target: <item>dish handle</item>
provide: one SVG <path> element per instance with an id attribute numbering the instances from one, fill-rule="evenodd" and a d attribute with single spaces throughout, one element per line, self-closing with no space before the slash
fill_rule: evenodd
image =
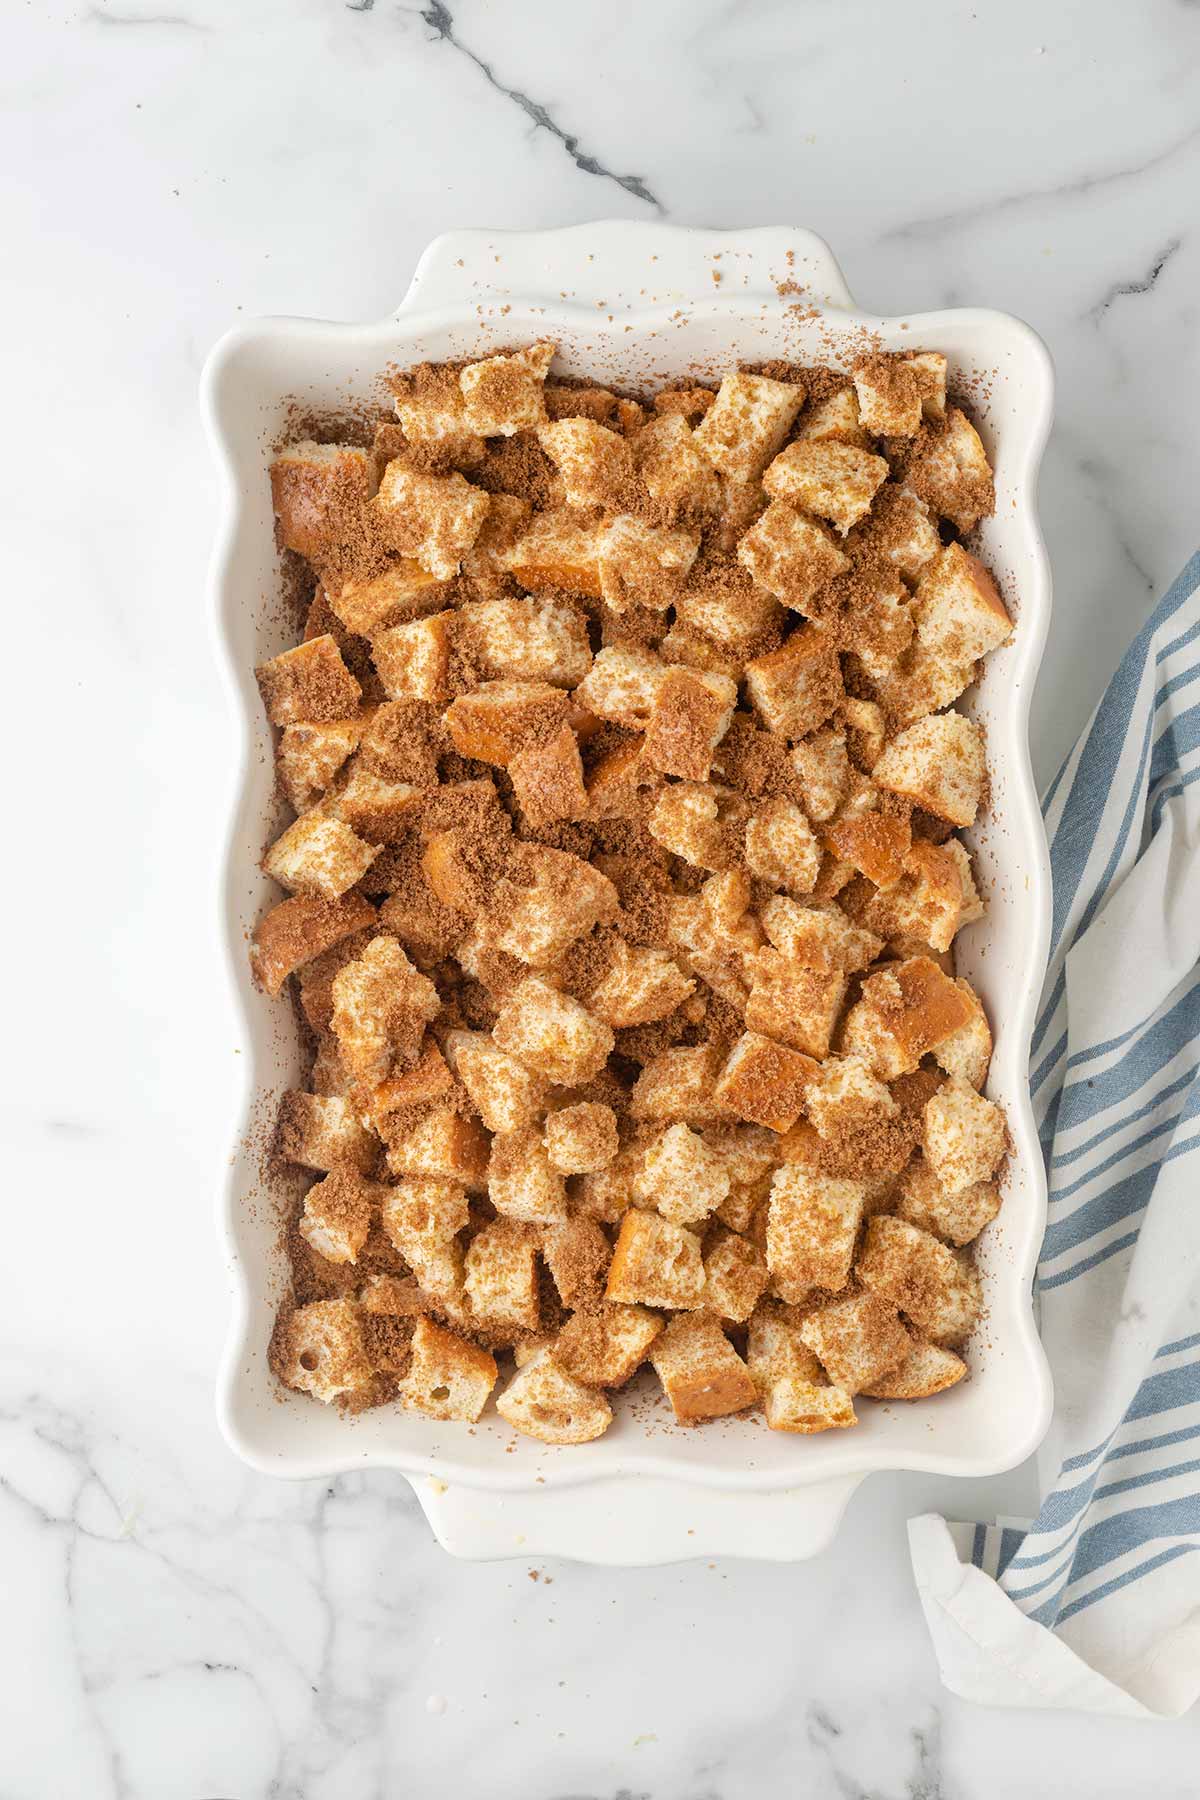
<path id="1" fill-rule="evenodd" d="M 821 237 L 805 228 L 765 227 L 724 232 L 644 222 L 611 220 L 530 233 L 462 229 L 434 239 L 422 256 L 396 316 L 473 301 L 490 311 L 507 300 L 594 308 L 607 303 L 615 313 L 659 304 L 675 306 L 729 296 L 743 306 L 747 298 L 801 303 L 806 299 L 825 308 L 854 310 L 854 302 L 833 252 Z"/>
<path id="2" fill-rule="evenodd" d="M 862 1474 L 822 1483 L 774 1492 L 726 1491 L 660 1479 L 610 1479 L 570 1487 L 501 1493 L 414 1475 L 408 1479 L 440 1545 L 453 1556 L 476 1561 L 553 1555 L 588 1564 L 647 1566 L 721 1555 L 780 1562 L 798 1562 L 819 1553 L 831 1542 Z"/>

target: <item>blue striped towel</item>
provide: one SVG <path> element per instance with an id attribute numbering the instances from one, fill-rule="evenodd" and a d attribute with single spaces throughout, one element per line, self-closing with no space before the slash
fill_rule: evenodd
<path id="1" fill-rule="evenodd" d="M 1178 1716 L 1200 1696 L 1200 1471 L 1200 554 L 1196 555 L 1139 632 L 1084 733 L 1044 798 L 1054 887 L 1051 961 L 1031 1054 L 1031 1084 L 1049 1178 L 1049 1216 L 1036 1279 L 1043 1337 L 1056 1382 L 1055 1414 L 1038 1462 L 1043 1504 L 1033 1522 L 951 1526 L 930 1514 L 909 1522 L 916 1580 L 946 1686 L 970 1699 L 996 1704 L 1071 1707 L 1129 1716 Z"/>

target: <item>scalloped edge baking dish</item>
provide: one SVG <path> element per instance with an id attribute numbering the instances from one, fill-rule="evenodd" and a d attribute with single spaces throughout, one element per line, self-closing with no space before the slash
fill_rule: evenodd
<path id="1" fill-rule="evenodd" d="M 976 1477 L 1014 1467 L 1036 1448 L 1050 1420 L 1051 1382 L 1034 1323 L 1031 1280 L 1044 1226 L 1046 1186 L 1027 1088 L 1027 1050 L 1048 947 L 1051 877 L 1029 760 L 1026 722 L 1050 613 L 1050 575 L 1035 513 L 1036 473 L 1051 419 L 1053 375 L 1046 347 L 1024 323 L 998 312 L 959 309 L 890 319 L 857 312 L 828 246 L 808 231 L 771 228 L 723 233 L 611 222 L 536 233 L 455 232 L 431 244 L 397 313 L 367 326 L 270 317 L 238 326 L 216 345 L 203 371 L 202 406 L 225 489 L 210 582 L 211 613 L 238 734 L 237 779 L 222 867 L 223 960 L 241 1028 L 244 1078 L 236 1148 L 223 1187 L 219 1223 L 232 1277 L 233 1314 L 218 1383 L 218 1419 L 231 1448 L 257 1471 L 298 1478 L 384 1467 L 408 1476 L 442 1544 L 468 1557 L 556 1553 L 596 1562 L 646 1563 L 719 1553 L 787 1560 L 810 1554 L 830 1539 L 851 1493 L 867 1473 L 906 1469 Z M 472 1431 L 385 1408 L 352 1420 L 278 1389 L 267 1367 L 267 1341 L 283 1274 L 276 1211 L 263 1185 L 261 1144 L 279 1094 L 298 1074 L 299 1049 L 289 1010 L 254 991 L 245 958 L 248 932 L 276 890 L 257 866 L 273 810 L 270 736 L 252 670 L 291 639 L 272 597 L 279 588 L 265 460 L 291 401 L 326 409 L 377 394 L 377 374 L 389 363 L 478 354 L 535 336 L 557 338 L 568 370 L 624 383 L 774 356 L 828 360 L 867 331 L 890 347 L 936 345 L 973 379 L 972 395 L 997 473 L 998 505 L 980 538 L 1019 626 L 1012 643 L 989 660 L 971 707 L 987 731 L 994 811 L 973 842 L 990 912 L 959 939 L 960 965 L 984 994 L 997 1036 L 989 1092 L 1005 1106 L 1014 1144 L 1003 1210 L 979 1248 L 988 1313 L 972 1344 L 972 1379 L 926 1406 L 874 1407 L 854 1431 L 798 1440 L 737 1419 L 688 1430 L 619 1412 L 607 1437 L 584 1448 L 552 1448 L 515 1437 L 492 1412 Z"/>

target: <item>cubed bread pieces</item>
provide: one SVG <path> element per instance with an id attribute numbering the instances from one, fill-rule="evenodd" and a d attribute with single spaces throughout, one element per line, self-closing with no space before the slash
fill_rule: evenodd
<path id="1" fill-rule="evenodd" d="M 745 861 L 749 872 L 758 879 L 793 895 L 810 893 L 815 884 L 821 866 L 822 848 L 802 809 L 793 802 L 780 796 L 760 801 L 747 823 L 745 837 Z"/>
<path id="2" fill-rule="evenodd" d="M 563 1306 L 574 1309 L 595 1307 L 601 1300 L 613 1250 L 598 1221 L 577 1212 L 568 1219 L 551 1223 L 544 1228 L 542 1254 Z"/>
<path id="3" fill-rule="evenodd" d="M 619 906 L 616 888 L 601 871 L 571 853 L 537 844 L 524 846 L 520 857 L 514 845 L 515 879 L 499 883 L 494 907 L 488 907 L 485 928 L 486 940 L 497 949 L 531 966 L 542 966 L 558 957 L 568 946 L 591 931 L 597 924 L 611 922 Z"/>
<path id="4" fill-rule="evenodd" d="M 482 460 L 485 449 L 482 435 L 468 425 L 463 391 L 452 371 L 441 372 L 435 381 L 427 369 L 425 381 L 396 396 L 394 407 L 403 435 L 405 446 L 426 452 L 442 467 L 472 468 Z M 377 451 L 386 453 L 392 442 L 380 428 L 376 438 Z"/>
<path id="5" fill-rule="evenodd" d="M 542 1350 L 525 1365 L 497 1398 L 497 1411 L 515 1429 L 542 1442 L 554 1444 L 582 1444 L 603 1435 L 612 1421 L 612 1409 L 602 1393 L 575 1380 L 555 1361 L 552 1350 Z"/>
<path id="6" fill-rule="evenodd" d="M 694 431 L 684 417 L 677 413 L 663 413 L 647 423 L 635 436 L 633 447 L 636 470 L 648 494 L 673 519 L 700 517 L 715 512 L 719 504 L 719 484 L 714 469 L 697 444 Z"/>
<path id="7" fill-rule="evenodd" d="M 587 1006 L 593 1014 L 615 1030 L 652 1023 L 673 1013 L 695 991 L 696 983 L 666 950 L 629 945 L 622 937 L 614 941 L 609 969 L 587 995 Z"/>
<path id="8" fill-rule="evenodd" d="M 798 510 L 832 523 L 843 535 L 868 513 L 874 494 L 890 473 L 886 459 L 853 445 L 832 438 L 794 441 L 778 454 L 763 474 L 763 486 L 771 499 L 787 501 Z"/>
<path id="9" fill-rule="evenodd" d="M 660 773 L 686 780 L 703 781 L 709 773 L 713 752 L 728 727 L 737 698 L 737 683 L 724 675 L 669 666 L 658 681 L 644 731 L 643 753 L 648 764 Z"/>
<path id="10" fill-rule="evenodd" d="M 870 516 L 859 528 L 866 546 L 893 566 L 906 582 L 914 585 L 942 551 L 942 544 L 936 525 L 925 503 L 906 486 L 889 482 L 878 491 Z"/>
<path id="11" fill-rule="evenodd" d="M 435 1419 L 475 1422 L 482 1413 L 498 1377 L 494 1356 L 425 1316 L 419 1318 L 412 1336 L 410 1368 L 400 1385 L 400 1397 L 404 1407 Z"/>
<path id="12" fill-rule="evenodd" d="M 864 1183 L 826 1176 L 799 1163 L 786 1163 L 776 1170 L 772 1180 L 767 1223 L 766 1262 L 777 1292 L 787 1301 L 799 1304 L 816 1287 L 836 1293 L 849 1278 L 866 1198 Z"/>
<path id="13" fill-rule="evenodd" d="M 667 666 L 652 652 L 633 645 L 606 646 L 597 654 L 587 675 L 576 687 L 574 697 L 577 704 L 599 717 L 643 733 L 651 720 L 660 685 L 668 674 Z"/>
<path id="14" fill-rule="evenodd" d="M 886 353 L 874 353 L 861 357 L 852 370 L 862 423 L 869 432 L 881 437 L 914 437 L 920 428 L 923 414 L 922 399 L 922 380 L 906 358 Z"/>
<path id="15" fill-rule="evenodd" d="M 847 1016 L 843 1037 L 844 1049 L 862 1054 L 876 1075 L 886 1082 L 917 1069 L 922 1059 L 967 1024 L 972 1015 L 970 1003 L 955 982 L 944 974 L 928 956 L 917 956 L 886 965 L 862 983 L 860 998 Z"/>
<path id="16" fill-rule="evenodd" d="M 327 1404 L 368 1387 L 372 1373 L 365 1342 L 361 1309 L 353 1298 L 347 1296 L 314 1301 L 296 1308 L 283 1319 L 272 1346 L 273 1364 L 281 1380 L 289 1387 L 305 1393 Z"/>
<path id="17" fill-rule="evenodd" d="M 546 1099 L 546 1083 L 498 1046 L 488 1033 L 454 1030 L 446 1034 L 444 1045 L 446 1057 L 477 1109 L 486 1128 L 493 1133 L 510 1133 L 532 1124 L 541 1115 Z"/>
<path id="18" fill-rule="evenodd" d="M 347 631 L 369 638 L 388 627 L 407 622 L 442 609 L 447 591 L 445 585 L 413 559 L 397 558 L 377 575 L 356 580 L 352 579 L 330 589 L 328 595 L 329 604 Z"/>
<path id="19" fill-rule="evenodd" d="M 281 1160 L 322 1172 L 328 1172 L 344 1164 L 361 1173 L 369 1173 L 374 1166 L 379 1148 L 378 1139 L 360 1123 L 344 1097 L 289 1090 L 281 1098 L 275 1141 L 275 1152 Z"/>
<path id="20" fill-rule="evenodd" d="M 464 418 L 469 429 L 484 437 L 511 436 L 522 430 L 536 430 L 547 418 L 544 393 L 546 377 L 557 346 L 545 340 L 511 354 L 494 356 L 465 365 L 458 377 L 464 403 Z"/>
<path id="21" fill-rule="evenodd" d="M 850 781 L 850 770 L 845 730 L 834 726 L 814 731 L 791 747 L 790 759 L 797 781 L 800 799 L 809 818 L 816 824 L 832 819 L 846 798 Z"/>
<path id="22" fill-rule="evenodd" d="M 924 426 L 905 467 L 905 480 L 934 512 L 949 519 L 959 532 L 969 532 L 995 508 L 995 492 L 991 467 L 979 434 L 961 409 L 950 406 L 943 415 Z"/>
<path id="23" fill-rule="evenodd" d="M 672 1318 L 650 1346 L 649 1357 L 678 1422 L 688 1423 L 738 1412 L 754 1404 L 758 1393 L 746 1366 L 712 1314 L 704 1312 Z"/>
<path id="24" fill-rule="evenodd" d="M 719 816 L 722 790 L 705 781 L 678 781 L 663 787 L 648 817 L 646 827 L 650 835 L 672 853 L 699 868 L 717 870 L 727 865 L 730 858 L 730 847 Z"/>
<path id="25" fill-rule="evenodd" d="M 318 802 L 330 788 L 338 772 L 357 748 L 362 736 L 365 720 L 361 716 L 340 720 L 285 726 L 276 748 L 276 773 L 279 786 L 284 796 L 297 813 L 303 812 Z"/>
<path id="26" fill-rule="evenodd" d="M 776 1040 L 819 1060 L 828 1055 L 847 990 L 847 975 L 839 968 L 796 961 L 772 947 L 763 947 L 750 958 L 751 984 L 745 1011 L 746 1029 Z"/>
<path id="27" fill-rule="evenodd" d="M 860 927 L 833 903 L 802 903 L 782 895 L 773 895 L 760 909 L 759 917 L 771 944 L 787 958 L 814 967 L 828 967 L 850 973 L 867 968 L 880 955 L 884 940 Z"/>
<path id="28" fill-rule="evenodd" d="M 441 1295 L 454 1291 L 460 1283 L 462 1266 L 461 1247 L 455 1242 L 469 1222 L 469 1203 L 465 1188 L 454 1180 L 429 1177 L 408 1177 L 382 1189 L 378 1197 L 380 1218 L 385 1235 L 430 1293 Z"/>
<path id="29" fill-rule="evenodd" d="M 862 424 L 857 395 L 853 386 L 848 385 L 807 406 L 796 429 L 796 439 L 819 442 L 832 441 L 848 444 L 863 450 L 871 449 L 870 439 Z"/>
<path id="30" fill-rule="evenodd" d="M 353 1264 L 368 1239 L 374 1213 L 384 1189 L 378 1184 L 367 1181 L 352 1169 L 340 1166 L 308 1189 L 297 1228 L 315 1251 L 329 1262 Z"/>
<path id="31" fill-rule="evenodd" d="M 897 1216 L 955 1246 L 961 1246 L 973 1240 L 1000 1210 L 1001 1198 L 998 1186 L 993 1181 L 980 1181 L 953 1193 L 945 1188 L 926 1159 L 918 1154 L 907 1166 L 899 1179 L 899 1199 L 895 1209 Z"/>
<path id="32" fill-rule="evenodd" d="M 386 628 L 376 633 L 372 641 L 372 655 L 378 675 L 389 698 L 393 700 L 412 700 L 440 704 L 450 696 L 450 625 L 454 615 L 447 611 Z"/>
<path id="33" fill-rule="evenodd" d="M 921 1333 L 937 1345 L 953 1347 L 969 1336 L 983 1306 L 978 1276 L 970 1264 L 929 1233 L 901 1219 L 885 1214 L 869 1219 L 863 1247 L 855 1267 L 862 1285 L 890 1300 Z"/>
<path id="34" fill-rule="evenodd" d="M 737 544 L 737 558 L 758 584 L 794 610 L 805 613 L 821 589 L 851 565 L 825 529 L 782 500 L 773 500 Z"/>
<path id="35" fill-rule="evenodd" d="M 800 383 L 786 383 L 738 371 L 724 375 L 716 397 L 693 434 L 695 445 L 719 473 L 744 482 L 760 474 L 782 445 L 806 396 Z"/>
<path id="36" fill-rule="evenodd" d="M 716 1084 L 722 1068 L 721 1050 L 713 1044 L 668 1049 L 652 1057 L 644 1064 L 634 1087 L 629 1111 L 635 1120 L 677 1122 L 698 1125 L 717 1123 L 731 1118 L 730 1110 L 716 1096 Z"/>
<path id="37" fill-rule="evenodd" d="M 387 1157 L 388 1167 L 395 1176 L 422 1175 L 459 1182 L 471 1192 L 482 1193 L 486 1189 L 489 1142 L 486 1134 L 475 1121 L 461 1116 L 449 1107 L 435 1107 L 400 1138 L 389 1143 Z"/>
<path id="38" fill-rule="evenodd" d="M 603 1066 L 613 1047 L 613 1031 L 572 997 L 561 994 L 541 978 L 529 977 L 505 997 L 492 1031 L 496 1043 L 536 1073 L 555 1083 L 572 1087 L 588 1080 Z"/>
<path id="39" fill-rule="evenodd" d="M 811 625 L 796 629 L 781 648 L 750 660 L 745 667 L 746 690 L 752 705 L 768 729 L 792 740 L 803 739 L 823 726 L 844 699 L 844 688 L 836 648 L 826 633 Z"/>
<path id="40" fill-rule="evenodd" d="M 664 1322 L 661 1315 L 645 1307 L 607 1301 L 576 1311 L 560 1330 L 553 1349 L 554 1361 L 573 1378 L 592 1387 L 621 1387 L 633 1377 L 662 1331 Z"/>
<path id="41" fill-rule="evenodd" d="M 522 1222 L 552 1223 L 568 1217 L 565 1177 L 551 1161 L 540 1128 L 530 1126 L 511 1133 L 497 1133 L 492 1139 L 488 1171 L 488 1197 L 499 1213 Z"/>
<path id="42" fill-rule="evenodd" d="M 1007 1149 L 1007 1134 L 1003 1111 L 960 1078 L 953 1075 L 931 1098 L 925 1107 L 923 1143 L 926 1158 L 942 1186 L 953 1196 L 980 1182 L 988 1182 L 1002 1163 Z"/>
<path id="43" fill-rule="evenodd" d="M 543 450 L 560 471 L 568 505 L 579 508 L 600 507 L 612 512 L 620 512 L 633 481 L 633 460 L 629 444 L 620 434 L 593 420 L 575 417 L 549 423 L 538 429 L 538 440 Z"/>
<path id="44" fill-rule="evenodd" d="M 730 1178 L 723 1161 L 694 1130 L 681 1122 L 670 1126 L 647 1146 L 640 1172 L 635 1179 L 635 1193 L 639 1201 L 679 1225 L 696 1224 L 713 1212 L 729 1194 Z"/>
<path id="45" fill-rule="evenodd" d="M 910 817 L 883 810 L 876 790 L 862 793 L 859 803 L 850 803 L 840 816 L 825 829 L 822 840 L 825 849 L 840 862 L 860 874 L 881 890 L 890 890 L 901 880 L 912 839 Z"/>
<path id="46" fill-rule="evenodd" d="M 898 1367 L 910 1350 L 912 1340 L 893 1305 L 876 1294 L 867 1292 L 850 1295 L 813 1310 L 800 1326 L 800 1337 L 817 1356 L 830 1380 L 852 1397 Z"/>
<path id="47" fill-rule="evenodd" d="M 948 951 L 958 930 L 982 916 L 984 909 L 976 892 L 966 851 L 954 839 L 940 846 L 924 839 L 914 839 L 905 857 L 902 878 L 890 889 L 872 894 L 860 914 L 860 923 L 887 940 L 905 937 L 916 938 L 938 952 Z"/>
<path id="48" fill-rule="evenodd" d="M 357 1079 L 374 1086 L 386 1079 L 398 1064 L 400 1068 L 416 1059 L 425 1027 L 440 1011 L 441 1002 L 434 984 L 415 969 L 397 940 L 384 934 L 374 937 L 359 957 L 342 968 L 333 980 L 332 1026 L 344 1064 Z"/>
<path id="49" fill-rule="evenodd" d="M 538 1240 L 528 1226 L 502 1215 L 476 1233 L 466 1249 L 464 1268 L 464 1289 L 472 1314 L 490 1326 L 518 1330 L 536 1330 L 541 1320 L 538 1284 Z"/>
<path id="50" fill-rule="evenodd" d="M 634 1207 L 624 1213 L 605 1286 L 608 1301 L 679 1310 L 695 1309 L 703 1304 L 704 1274 L 700 1239 L 692 1232 L 658 1215 Z"/>
<path id="51" fill-rule="evenodd" d="M 965 1361 L 953 1352 L 934 1344 L 916 1340 L 901 1363 L 894 1369 L 866 1386 L 863 1391 L 867 1397 L 883 1400 L 915 1400 L 929 1397 L 954 1385 L 967 1374 Z"/>
<path id="52" fill-rule="evenodd" d="M 287 447 L 276 456 L 270 467 L 271 491 L 280 544 L 318 564 L 331 542 L 342 536 L 341 518 L 365 506 L 371 494 L 372 469 L 368 452 L 356 446 L 322 444 L 306 440 Z"/>
<path id="53" fill-rule="evenodd" d="M 338 792 L 337 805 L 340 818 L 364 841 L 374 844 L 398 843 L 416 821 L 429 790 L 405 781 L 394 781 L 382 775 L 359 756 L 354 756 Z"/>
<path id="54" fill-rule="evenodd" d="M 437 1044 L 427 1032 L 415 1061 L 375 1086 L 365 1107 L 364 1118 L 387 1144 L 393 1143 L 407 1130 L 416 1109 L 440 1106 L 449 1103 L 454 1091 L 454 1079 Z"/>
<path id="55" fill-rule="evenodd" d="M 463 557 L 478 536 L 488 510 L 489 496 L 456 472 L 443 476 L 430 475 L 401 459 L 390 461 L 381 475 L 379 488 L 371 503 L 381 529 L 390 545 L 404 556 L 412 558 L 439 580 L 449 580 L 458 574 Z"/>
<path id="56" fill-rule="evenodd" d="M 591 801 L 585 784 L 578 737 L 565 722 L 554 735 L 543 743 L 535 743 L 509 757 L 508 767 L 517 803 L 528 824 L 536 828 L 559 821 L 584 818 L 589 814 Z"/>
<path id="57" fill-rule="evenodd" d="M 720 1105 L 735 1117 L 782 1132 L 791 1127 L 804 1109 L 808 1086 L 819 1065 L 810 1057 L 774 1041 L 750 1029 L 739 1038 L 728 1055 L 713 1092 Z"/>
<path id="58" fill-rule="evenodd" d="M 444 721 L 455 749 L 463 756 L 507 767 L 514 756 L 531 745 L 547 743 L 570 719 L 570 705 L 562 690 L 546 682 L 497 680 L 483 683 L 455 699 L 444 714 Z"/>
<path id="59" fill-rule="evenodd" d="M 810 1120 L 822 1138 L 834 1141 L 855 1130 L 870 1130 L 896 1117 L 899 1109 L 888 1088 L 873 1073 L 865 1058 L 856 1054 L 828 1057 L 812 1073 L 807 1085 L 806 1108 Z"/>
<path id="60" fill-rule="evenodd" d="M 456 615 L 459 646 L 473 659 L 481 674 L 489 679 L 548 683 L 561 688 L 572 688 L 586 676 L 593 661 L 584 617 L 573 605 L 559 600 L 509 595 L 460 605 Z"/>
<path id="61" fill-rule="evenodd" d="M 296 896 L 278 903 L 262 917 L 255 929 L 251 953 L 251 967 L 256 980 L 269 995 L 278 995 L 288 975 L 308 964 L 355 933 L 375 925 L 376 909 L 360 894 L 353 892 L 331 901 L 317 897 Z"/>
<path id="62" fill-rule="evenodd" d="M 536 513 L 528 528 L 501 559 L 503 565 L 521 587 L 533 592 L 552 589 L 599 599 L 602 593 L 599 566 L 600 527 L 566 508 Z"/>
<path id="63" fill-rule="evenodd" d="M 925 567 L 918 582 L 913 612 L 917 642 L 956 668 L 969 668 L 1008 641 L 1013 625 L 991 574 L 983 564 L 959 544 L 949 544 Z"/>
<path id="64" fill-rule="evenodd" d="M 800 1322 L 788 1316 L 788 1309 L 773 1302 L 761 1302 L 751 1317 L 748 1336 L 747 1364 L 764 1408 L 768 1428 L 802 1434 L 851 1427 L 857 1422 L 851 1397 L 829 1383 L 817 1358 L 800 1337 Z"/>
<path id="65" fill-rule="evenodd" d="M 619 1148 L 616 1116 L 611 1106 L 596 1102 L 580 1102 L 560 1108 L 548 1115 L 544 1130 L 544 1143 L 552 1167 L 567 1175 L 593 1173 L 608 1166 L 615 1158 Z"/>
<path id="66" fill-rule="evenodd" d="M 280 727 L 345 720 L 357 711 L 363 689 L 350 672 L 333 637 L 327 633 L 312 637 L 258 666 L 255 675 L 269 720 Z"/>
<path id="67" fill-rule="evenodd" d="M 755 1243 L 731 1230 L 718 1228 L 707 1234 L 703 1258 L 705 1277 L 705 1308 L 716 1316 L 734 1323 L 744 1323 L 750 1316 L 766 1288 L 769 1277 L 764 1255 Z"/>
<path id="68" fill-rule="evenodd" d="M 886 745 L 871 771 L 877 785 L 910 799 L 916 805 L 961 828 L 973 825 L 985 787 L 986 773 L 982 734 L 974 722 L 955 712 L 927 716 L 898 734 Z"/>
<path id="69" fill-rule="evenodd" d="M 949 1075 L 958 1076 L 977 1090 L 982 1089 L 987 1078 L 992 1049 L 992 1036 L 982 1002 L 966 980 L 959 978 L 956 984 L 969 1009 L 968 1016 L 962 1026 L 935 1046 L 933 1054 L 937 1063 Z"/>
<path id="70" fill-rule="evenodd" d="M 700 540 L 697 533 L 653 526 L 632 513 L 614 515 L 600 535 L 598 549 L 599 572 L 603 599 L 615 612 L 623 613 L 635 606 L 662 612 L 676 600 L 696 557 Z"/>

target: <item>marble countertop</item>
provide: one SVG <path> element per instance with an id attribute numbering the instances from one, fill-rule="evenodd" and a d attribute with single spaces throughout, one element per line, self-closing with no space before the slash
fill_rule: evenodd
<path id="1" fill-rule="evenodd" d="M 70 0 L 7 10 L 0 168 L 6 203 L 4 521 L 10 841 L 21 878 L 4 887 L 13 1029 L 1 1101 L 8 1180 L 6 1299 L 0 1318 L 0 1536 L 5 1574 L 0 1792 L 29 1800 L 265 1799 L 736 1800 L 790 1794 L 858 1800 L 995 1800 L 1054 1792 L 1101 1797 L 1194 1794 L 1195 1721 L 1156 1727 L 971 1708 L 941 1691 L 906 1562 L 904 1518 L 928 1506 L 969 1517 L 1027 1508 L 1030 1470 L 985 1483 L 878 1477 L 860 1488 L 833 1549 L 804 1567 L 701 1562 L 658 1570 L 454 1563 L 437 1548 L 405 1482 L 384 1476 L 279 1485 L 237 1465 L 215 1432 L 211 1384 L 227 1309 L 211 1206 L 234 1100 L 234 1034 L 215 970 L 213 862 L 228 785 L 228 722 L 200 616 L 216 491 L 194 399 L 203 354 L 233 319 L 265 311 L 370 319 L 394 306 L 426 241 L 453 225 L 532 227 L 612 216 L 710 224 L 802 223 L 829 238 L 862 305 L 888 312 L 979 302 L 1022 314 L 1047 338 L 1058 364 L 1059 415 L 1040 490 L 1058 606 L 1035 713 L 1038 772 L 1052 772 L 1149 603 L 1195 547 L 1200 369 L 1197 350 L 1200 11 L 1186 0 L 880 6 L 669 0 L 658 6 L 369 0 Z"/>

